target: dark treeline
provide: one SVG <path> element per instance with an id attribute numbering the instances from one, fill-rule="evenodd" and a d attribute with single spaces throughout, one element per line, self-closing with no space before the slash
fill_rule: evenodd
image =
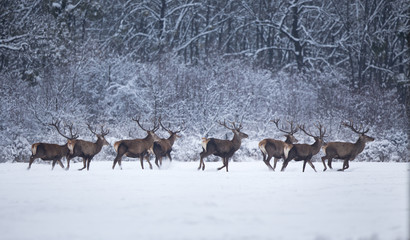
<path id="1" fill-rule="evenodd" d="M 12 146 L 1 151 L 0 161 L 11 160 L 29 154 L 27 144 L 37 140 L 62 141 L 46 125 L 53 117 L 77 123 L 81 127 L 86 122 L 98 123 L 103 122 L 116 129 L 111 137 L 117 139 L 134 136 L 138 132 L 129 119 L 137 114 L 151 118 L 161 116 L 176 126 L 184 120 L 188 124 L 186 141 L 199 141 L 200 135 L 224 133 L 214 125 L 216 119 L 242 120 L 253 138 L 278 137 L 269 122 L 274 116 L 309 123 L 320 121 L 327 125 L 333 135 L 330 139 L 354 141 L 356 136 L 340 128 L 340 120 L 350 119 L 371 127 L 376 140 L 371 149 L 373 160 L 408 160 L 408 146 L 410 107 L 410 6 L 407 0 L 382 1 L 378 0 L 320 1 L 295 0 L 291 1 L 247 0 L 239 1 L 157 0 L 147 1 L 103 0 L 3 0 L 0 4 L 0 64 L 1 114 L 0 127 L 2 139 L 1 146 Z"/>

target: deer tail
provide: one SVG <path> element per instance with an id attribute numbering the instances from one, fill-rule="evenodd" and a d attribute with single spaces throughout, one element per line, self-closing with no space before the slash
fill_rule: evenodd
<path id="1" fill-rule="evenodd" d="M 70 140 L 72 139 L 68 140 L 67 145 L 67 146 L 69 150 L 70 154 L 74 154 L 74 152 L 75 140 Z"/>
<path id="2" fill-rule="evenodd" d="M 289 153 L 293 146 L 292 144 L 284 143 L 284 154 L 286 160 L 287 158 Z"/>
<path id="3" fill-rule="evenodd" d="M 118 150 L 120 143 L 121 145 L 121 141 L 118 141 L 114 143 L 114 148 L 116 153 L 117 152 L 118 154 Z"/>
<path id="4" fill-rule="evenodd" d="M 40 143 L 36 143 L 32 144 L 31 150 L 32 152 L 33 157 L 35 154 L 36 156 L 37 148 Z"/>
<path id="5" fill-rule="evenodd" d="M 261 140 L 263 141 L 260 141 L 258 145 L 263 154 L 267 155 L 268 154 L 265 147 L 266 145 L 266 140 Z"/>
<path id="6" fill-rule="evenodd" d="M 202 139 L 202 143 L 201 144 L 205 152 L 207 151 L 207 145 L 210 140 L 211 139 L 208 139 L 204 137 Z"/>

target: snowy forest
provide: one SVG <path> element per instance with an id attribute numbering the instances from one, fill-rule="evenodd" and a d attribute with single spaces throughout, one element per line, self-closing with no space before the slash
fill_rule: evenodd
<path id="1" fill-rule="evenodd" d="M 106 138 L 110 144 L 93 161 L 114 159 L 115 155 L 112 144 L 121 139 L 143 138 L 146 134 L 130 119 L 139 115 L 145 126 L 150 126 L 156 118 L 161 117 L 163 123 L 173 129 L 185 128 L 174 146 L 173 159 L 180 161 L 198 161 L 201 150 L 201 137 L 231 138 L 233 134 L 215 122 L 225 120 L 242 122 L 243 129 L 250 137 L 243 141 L 241 149 L 232 157 L 234 161 L 262 160 L 257 142 L 265 138 L 285 139 L 270 120 L 277 118 L 292 121 L 313 129 L 313 124 L 319 122 L 327 129 L 325 141 L 356 141 L 359 136 L 341 125 L 341 121 L 350 120 L 370 129 L 368 135 L 375 138 L 355 160 L 360 161 L 409 161 L 410 117 L 410 7 L 407 0 L 349 0 L 345 1 L 293 0 L 278 1 L 268 0 L 97 0 L 1 0 L 0 5 L 0 162 L 13 161 L 29 161 L 31 143 L 44 142 L 63 144 L 67 141 L 48 124 L 55 119 L 73 124 L 82 139 L 95 141 L 95 137 L 87 128 L 87 123 L 96 126 L 103 124 L 111 131 Z M 299 132 L 295 136 L 303 143 L 312 143 L 313 139 Z M 167 132 L 159 129 L 158 136 L 169 137 Z"/>

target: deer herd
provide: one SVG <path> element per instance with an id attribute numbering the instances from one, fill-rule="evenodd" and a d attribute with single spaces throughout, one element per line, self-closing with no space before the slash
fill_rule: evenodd
<path id="1" fill-rule="evenodd" d="M 328 166 L 332 170 L 332 159 L 338 159 L 343 160 L 343 167 L 338 171 L 343 171 L 349 168 L 349 162 L 355 159 L 364 149 L 366 142 L 374 141 L 373 137 L 365 135 L 369 130 L 350 121 L 341 124 L 360 136 L 355 143 L 345 142 L 332 142 L 324 143 L 324 139 L 327 130 L 319 123 L 313 126 L 318 130 L 313 132 L 302 125 L 298 125 L 291 121 L 287 121 L 289 131 L 283 125 L 279 126 L 279 119 L 271 120 L 279 131 L 285 133 L 286 141 L 268 138 L 261 140 L 258 145 L 263 157 L 263 161 L 270 170 L 274 171 L 278 160 L 283 159 L 282 171 L 284 171 L 291 160 L 303 161 L 303 173 L 307 163 L 316 171 L 311 159 L 323 149 L 325 155 L 321 158 L 326 172 Z M 87 124 L 91 133 L 97 137 L 96 143 L 78 139 L 78 133 L 73 131 L 73 124 L 64 124 L 64 130 L 61 129 L 61 121 L 57 120 L 49 124 L 62 136 L 67 139 L 67 143 L 63 145 L 44 143 L 34 143 L 31 148 L 32 154 L 29 161 L 28 170 L 35 159 L 39 158 L 46 161 L 52 161 L 52 170 L 57 162 L 64 169 L 61 159 L 65 157 L 67 161 L 66 171 L 70 166 L 70 160 L 76 157 L 83 158 L 83 169 L 89 170 L 90 163 L 94 156 L 99 153 L 104 145 L 110 145 L 104 137 L 110 132 L 102 126 L 99 132 L 94 128 Z M 149 156 L 154 155 L 156 167 L 160 168 L 162 164 L 162 158 L 166 157 L 172 162 L 171 153 L 172 147 L 176 139 L 180 137 L 179 133 L 185 129 L 184 126 L 174 131 L 164 126 L 160 118 L 154 122 L 152 128 L 147 128 L 142 125 L 139 118 L 132 118 L 142 130 L 147 133 L 147 137 L 140 139 L 131 139 L 121 140 L 114 143 L 114 149 L 116 153 L 113 163 L 112 170 L 117 165 L 122 170 L 121 163 L 123 156 L 140 159 L 141 168 L 144 169 L 144 158 L 152 169 Z M 230 140 L 225 140 L 214 138 L 202 138 L 202 151 L 199 155 L 200 159 L 198 170 L 205 169 L 204 158 L 214 155 L 222 158 L 222 166 L 218 170 L 225 168 L 228 173 L 228 161 L 240 147 L 242 139 L 249 137 L 242 130 L 242 123 L 228 122 L 217 122 L 225 128 L 231 130 L 235 136 Z M 315 140 L 313 144 L 302 144 L 293 136 L 299 130 Z M 169 138 L 161 138 L 155 134 L 160 127 L 169 133 Z M 272 156 L 274 160 L 273 167 L 270 163 Z"/>

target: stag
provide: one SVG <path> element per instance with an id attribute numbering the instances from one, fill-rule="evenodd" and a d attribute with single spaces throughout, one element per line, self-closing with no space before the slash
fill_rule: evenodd
<path id="1" fill-rule="evenodd" d="M 51 144 L 47 143 L 43 143 L 39 142 L 41 143 L 36 143 L 32 144 L 31 150 L 33 155 L 30 157 L 28 169 L 30 169 L 32 164 L 35 159 L 39 158 L 45 161 L 52 161 L 52 171 L 57 162 L 63 169 L 65 167 L 60 160 L 64 157 L 68 158 L 69 152 L 67 143 L 63 145 Z M 73 133 L 73 125 L 66 125 L 69 129 L 70 133 L 70 137 L 67 136 L 60 131 L 60 121 L 56 120 L 48 125 L 54 126 L 57 130 L 58 133 L 69 140 L 75 139 L 79 137 L 77 133 Z"/>
<path id="2" fill-rule="evenodd" d="M 68 140 L 68 146 L 70 153 L 67 159 L 67 171 L 69 168 L 69 162 L 71 158 L 77 157 L 81 157 L 83 160 L 83 168 L 78 169 L 81 170 L 87 168 L 87 172 L 89 169 L 91 160 L 95 155 L 99 153 L 104 145 L 109 145 L 105 138 L 105 137 L 109 132 L 109 130 L 104 130 L 104 126 L 101 126 L 101 132 L 99 133 L 88 124 L 87 123 L 88 128 L 91 132 L 93 134 L 97 137 L 97 142 L 91 142 L 83 140 L 73 139 L 75 140 Z"/>
<path id="3" fill-rule="evenodd" d="M 121 163 L 123 155 L 132 158 L 140 158 L 141 167 L 144 169 L 143 160 L 144 156 L 152 170 L 152 165 L 149 160 L 149 150 L 152 148 L 154 141 L 158 141 L 161 139 L 154 133 L 159 129 L 159 125 L 154 122 L 154 125 L 152 129 L 147 129 L 143 127 L 140 123 L 139 117 L 137 118 L 132 118 L 132 120 L 136 122 L 141 129 L 147 132 L 147 136 L 143 139 L 121 140 L 114 143 L 114 148 L 117 153 L 117 155 L 114 160 L 112 169 L 114 169 L 118 161 L 119 168 L 122 169 Z"/>
<path id="4" fill-rule="evenodd" d="M 304 161 L 303 166 L 303 172 L 305 171 L 306 163 L 310 163 L 309 164 L 313 169 L 316 173 L 316 170 L 312 162 L 311 163 L 311 158 L 319 152 L 321 147 L 323 143 L 323 139 L 325 135 L 326 131 L 320 123 L 319 124 L 314 126 L 319 130 L 319 136 L 315 135 L 314 135 L 309 131 L 305 130 L 305 129 L 304 125 L 299 126 L 300 131 L 301 130 L 307 135 L 314 138 L 315 142 L 311 145 L 305 144 L 294 144 L 291 150 L 289 151 L 288 156 L 284 161 L 281 171 L 285 170 L 289 162 L 290 161 L 294 159 L 296 161 Z"/>
<path id="5" fill-rule="evenodd" d="M 153 152 L 155 156 L 155 163 L 159 169 L 161 165 L 162 167 L 162 158 L 166 156 L 167 157 L 168 157 L 171 163 L 172 159 L 170 152 L 171 154 L 172 148 L 172 147 L 176 139 L 181 137 L 181 136 L 177 134 L 184 130 L 184 129 L 180 128 L 179 130 L 175 131 L 173 131 L 168 128 L 164 127 L 160 119 L 159 118 L 159 123 L 162 128 L 170 134 L 170 136 L 166 139 L 167 138 L 162 138 L 158 141 L 154 142 L 152 147 L 151 152 Z"/>
<path id="6" fill-rule="evenodd" d="M 293 144 L 299 141 L 293 136 L 299 129 L 294 125 L 292 121 L 288 121 L 290 127 L 290 131 L 285 131 L 282 125 L 282 130 L 279 126 L 279 119 L 275 119 L 270 121 L 276 124 L 278 130 L 286 134 L 284 135 L 286 138 L 285 142 L 279 140 L 271 139 L 264 139 L 259 142 L 259 147 L 262 153 L 264 162 L 270 169 L 274 171 L 276 167 L 277 161 L 281 158 L 286 159 L 290 150 L 293 146 Z M 274 167 L 271 166 L 270 161 L 273 156 L 274 158 Z"/>
<path id="7" fill-rule="evenodd" d="M 213 138 L 203 138 L 202 144 L 203 150 L 200 154 L 200 164 L 198 170 L 202 169 L 203 170 L 205 169 L 205 165 L 203 159 L 208 156 L 213 154 L 213 155 L 221 157 L 223 161 L 223 166 L 218 168 L 218 170 L 225 168 L 228 173 L 228 162 L 230 157 L 232 157 L 235 152 L 240 148 L 241 144 L 241 140 L 249 136 L 245 133 L 241 132 L 242 124 L 236 126 L 234 122 L 231 122 L 232 128 L 227 126 L 225 120 L 222 122 L 217 122 L 222 126 L 232 131 L 234 135 L 232 140 L 224 140 Z"/>
<path id="8" fill-rule="evenodd" d="M 355 159 L 357 155 L 361 153 L 364 149 L 366 143 L 374 141 L 374 138 L 369 136 L 365 135 L 370 129 L 363 130 L 363 126 L 358 127 L 353 124 L 351 120 L 349 123 L 345 122 L 342 122 L 342 125 L 346 127 L 351 129 L 355 133 L 359 134 L 359 137 L 356 143 L 344 142 L 330 142 L 322 147 L 326 155 L 321 158 L 324 166 L 324 171 L 328 170 L 325 163 L 326 158 L 328 161 L 328 165 L 331 170 L 332 168 L 332 158 L 344 160 L 343 164 L 343 168 L 337 171 L 343 171 L 349 168 L 349 162 Z"/>

